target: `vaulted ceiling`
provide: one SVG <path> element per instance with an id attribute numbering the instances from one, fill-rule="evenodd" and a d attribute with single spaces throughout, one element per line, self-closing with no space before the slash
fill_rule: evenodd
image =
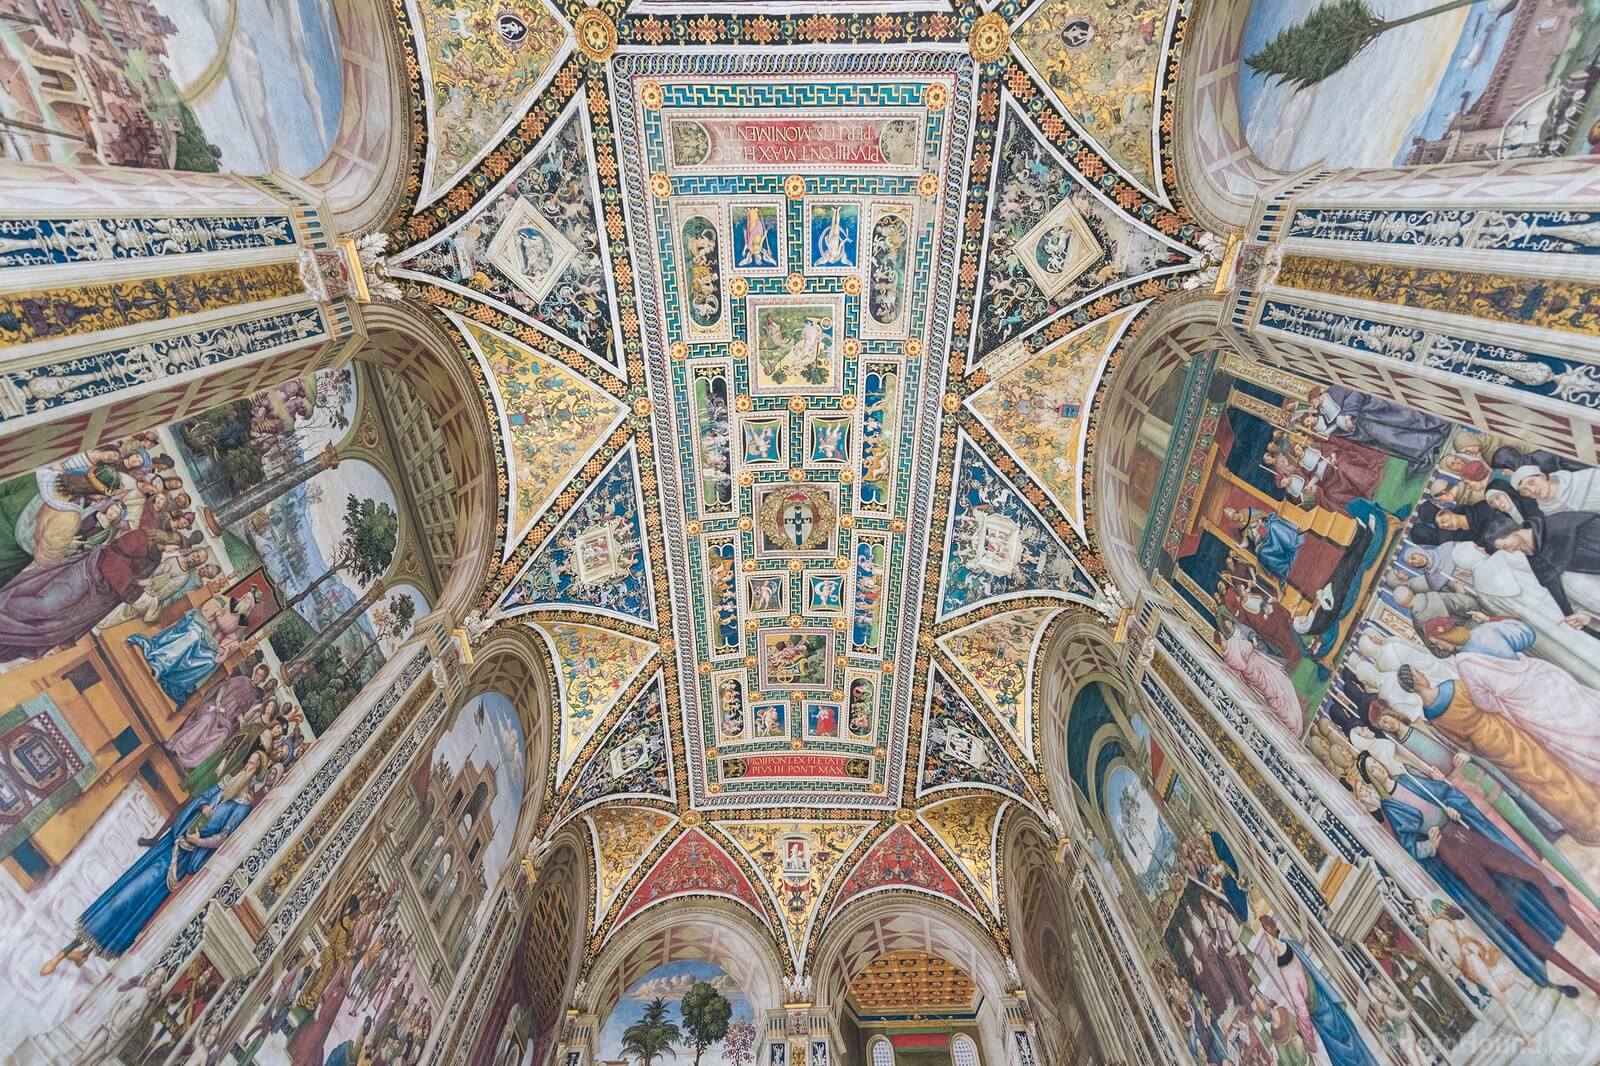
<path id="1" fill-rule="evenodd" d="M 544 810 L 545 837 L 578 824 L 596 855 L 590 951 L 654 902 L 689 893 L 733 899 L 765 921 L 797 971 L 823 927 L 853 898 L 895 888 L 944 898 L 1002 932 L 1000 826 L 1016 811 L 1047 812 L 1033 694 L 1040 646 L 1063 616 L 1108 609 L 1088 470 L 1097 392 L 1150 307 L 1200 266 L 1197 226 L 1174 204 L 1167 129 L 1183 5 L 1165 0 L 1043 0 L 1029 8 L 909 2 L 858 14 L 826 0 L 721 13 L 674 0 L 557 8 L 511 0 L 474 19 L 441 0 L 414 0 L 407 25 L 416 63 L 414 213 L 397 220 L 390 272 L 454 325 L 475 368 L 503 457 L 502 564 L 483 601 L 501 625 L 529 627 L 549 649 L 558 696 Z"/>

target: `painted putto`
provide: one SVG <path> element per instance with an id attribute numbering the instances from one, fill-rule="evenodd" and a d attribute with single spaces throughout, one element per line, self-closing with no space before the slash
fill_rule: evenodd
<path id="1" fill-rule="evenodd" d="M 1070 1060 L 1257 1066 L 1586 1063 L 1600 1043 L 1600 484 L 1594 463 L 1600 327 L 1597 0 L 1028 0 L 1003 3 L 687 0 L 555 5 L 542 0 L 0 0 L 0 582 L 1 1057 L 9 1064 L 383 1066 L 801 1066 L 1029 1066 Z"/>

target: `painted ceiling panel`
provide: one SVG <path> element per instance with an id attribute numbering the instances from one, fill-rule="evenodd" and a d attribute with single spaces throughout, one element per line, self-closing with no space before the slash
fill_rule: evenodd
<path id="1" fill-rule="evenodd" d="M 546 81 L 571 43 L 566 25 L 543 0 L 514 0 L 496 5 L 460 5 L 437 0 L 411 0 L 408 6 L 422 45 L 419 50 L 430 135 L 420 204 L 424 205 L 444 194 L 502 138 Z"/>
<path id="2" fill-rule="evenodd" d="M 510 538 L 505 541 L 508 553 L 516 547 L 557 496 L 561 487 L 594 453 L 604 439 L 625 417 L 627 407 L 561 362 L 499 332 L 452 316 L 485 372 L 501 430 L 507 461 Z"/>
<path id="3" fill-rule="evenodd" d="M 612 925 L 613 929 L 646 907 L 667 899 L 689 894 L 720 896 L 733 899 L 745 905 L 760 918 L 766 916 L 761 901 L 748 876 L 725 852 L 699 829 L 687 829 L 664 853 L 634 890 Z"/>
<path id="4" fill-rule="evenodd" d="M 953 788 L 989 788 L 1023 799 L 1031 796 L 1024 775 L 966 696 L 944 671 L 935 666 L 929 689 L 929 702 L 922 740 L 923 747 L 919 781 L 919 795 Z"/>
<path id="5" fill-rule="evenodd" d="M 584 93 L 577 93 L 536 147 L 501 182 L 477 211 L 422 244 L 399 254 L 391 272 L 485 299 L 546 336 L 562 340 L 613 373 L 619 371 L 612 314 L 615 284 L 599 222 L 600 187 L 593 157 L 593 135 Z"/>
<path id="6" fill-rule="evenodd" d="M 609 907 L 631 875 L 675 820 L 671 814 L 658 810 L 617 806 L 597 808 L 588 818 L 596 860 L 596 892 L 598 905 L 594 912 L 596 925 L 602 921 Z"/>
<path id="7" fill-rule="evenodd" d="M 986 356 L 1092 298 L 1127 289 L 1136 282 L 1186 268 L 1192 254 L 1115 207 L 1098 188 L 1067 162 L 1010 95 L 1005 97 L 990 183 L 987 234 L 979 285 L 980 314 L 974 320 L 974 343 L 978 356 Z"/>
<path id="8" fill-rule="evenodd" d="M 920 891 L 942 896 L 970 910 L 975 910 L 966 892 L 930 848 L 906 825 L 897 825 L 872 844 L 850 872 L 835 897 L 831 912 L 836 913 L 854 898 L 865 893 L 887 890 Z"/>
<path id="9" fill-rule="evenodd" d="M 1092 602 L 1096 592 L 1092 580 L 1064 541 L 1009 477 L 1005 476 L 964 432 L 955 459 L 956 472 L 944 547 L 945 559 L 938 603 L 940 621 L 986 603 L 1034 594 Z"/>
<path id="10" fill-rule="evenodd" d="M 985 365 L 993 379 L 975 392 L 967 401 L 972 410 L 1050 496 L 1056 507 L 1068 516 L 1080 535 L 1084 535 L 1082 469 L 1091 404 L 1097 387 L 1114 348 L 1134 316 L 1142 309 L 1142 305 L 1117 312 L 1083 327 L 1035 354 L 1020 349 L 1005 358 L 997 357 Z"/>
<path id="11" fill-rule="evenodd" d="M 648 683 L 608 733 L 604 742 L 565 789 L 561 818 L 568 817 L 610 798 L 644 798 L 674 800 L 673 767 L 661 678 L 658 673 Z"/>
<path id="12" fill-rule="evenodd" d="M 553 622 L 534 624 L 550 650 L 559 686 L 562 729 L 559 736 L 558 777 L 564 777 L 582 746 L 657 649 L 655 644 L 599 627 Z"/>
<path id="13" fill-rule="evenodd" d="M 1008 801 L 1041 806 L 1029 696 L 1036 645 L 1067 601 L 1106 608 L 1082 487 L 1096 387 L 1149 302 L 1196 265 L 1193 224 L 1119 176 L 1159 189 L 1154 118 L 1135 106 L 1157 83 L 1127 64 L 1112 71 L 1131 109 L 1062 118 L 1052 111 L 1066 82 L 1038 77 L 1029 32 L 1063 17 L 1055 2 L 1028 13 L 952 14 L 915 3 L 809 8 L 638 0 L 621 15 L 601 6 L 577 14 L 575 59 L 527 12 L 528 45 L 495 69 L 507 92 L 462 100 L 429 81 L 430 105 L 464 108 L 460 129 L 430 140 L 419 205 L 391 269 L 422 302 L 448 311 L 473 350 L 504 461 L 503 565 L 485 595 L 500 619 L 518 615 L 546 641 L 559 709 L 543 834 L 583 816 L 596 861 L 595 947 L 653 902 L 692 894 L 735 900 L 761 917 L 799 970 L 822 922 L 862 897 L 890 889 L 943 896 L 1000 930 L 994 834 Z M 1095 63 L 1166 27 L 1143 0 L 1124 12 L 1096 0 Z"/>
<path id="14" fill-rule="evenodd" d="M 968 876 L 991 911 L 999 913 L 999 870 L 997 836 L 1006 801 L 999 796 L 979 794 L 959 797 L 928 807 L 921 812 L 922 819 L 956 859 L 962 871 Z"/>
<path id="15" fill-rule="evenodd" d="M 1033 740 L 1032 707 L 1032 676 L 1035 657 L 1046 626 L 1059 612 L 1059 608 L 1026 608 L 985 619 L 939 638 L 939 644 L 977 689 L 988 707 L 1008 729 L 1025 752 L 1031 752 Z"/>
<path id="16" fill-rule="evenodd" d="M 792 958 L 798 964 L 805 955 L 810 933 L 829 883 L 845 858 L 870 827 L 870 823 L 846 821 L 819 821 L 807 822 L 783 820 L 724 823 L 720 829 L 735 842 L 758 873 L 768 889 L 782 923 Z"/>
<path id="17" fill-rule="evenodd" d="M 1097 143 L 1126 176 L 1149 192 L 1159 194 L 1161 187 L 1156 142 L 1157 91 L 1166 64 L 1162 46 L 1179 6 L 1166 0 L 1038 0 L 1015 26 L 1014 47 L 1050 89 L 1073 125 Z"/>
<path id="18" fill-rule="evenodd" d="M 921 587 L 925 538 L 944 344 L 940 330 L 954 287 L 954 239 L 970 117 L 971 64 L 949 53 L 894 52 L 745 58 L 618 57 L 616 69 L 625 176 L 638 203 L 631 234 L 639 275 L 675 633 L 680 653 L 689 770 L 694 801 L 711 808 L 793 799 L 798 780 L 814 804 L 892 808 L 897 802 L 911 684 L 913 629 L 902 606 Z"/>
<path id="19" fill-rule="evenodd" d="M 976 987 L 970 976 L 947 960 L 924 952 L 910 951 L 893 953 L 876 960 L 850 980 L 848 994 L 857 1011 L 878 1014 L 913 1010 L 922 1013 L 958 1011 L 972 1008 Z"/>
<path id="20" fill-rule="evenodd" d="M 570 609 L 653 626 L 655 606 L 649 556 L 643 541 L 643 507 L 635 449 L 630 446 L 596 479 L 502 595 L 501 608 L 513 614 L 540 607 Z"/>

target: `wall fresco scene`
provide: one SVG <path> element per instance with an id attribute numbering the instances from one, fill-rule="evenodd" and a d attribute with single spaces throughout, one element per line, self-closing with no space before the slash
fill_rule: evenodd
<path id="1" fill-rule="evenodd" d="M 1589 0 L 1530 0 L 1463 4 L 1425 0 L 1257 0 L 1247 22 L 1240 79 L 1240 114 L 1250 146 L 1267 165 L 1288 171 L 1311 165 L 1374 167 L 1431 164 L 1466 160 L 1593 155 L 1600 147 L 1594 88 L 1600 77 L 1600 10 Z M 1354 34 L 1354 55 L 1341 65 L 1334 39 L 1346 32 Z M 1380 97 L 1368 92 L 1376 77 L 1384 87 Z"/>

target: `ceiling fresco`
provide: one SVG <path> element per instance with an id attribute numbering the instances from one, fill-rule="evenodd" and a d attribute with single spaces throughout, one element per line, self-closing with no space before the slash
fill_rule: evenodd
<path id="1" fill-rule="evenodd" d="M 594 864 L 589 953 L 659 901 L 689 895 L 726 899 L 760 918 L 799 973 L 825 926 L 856 900 L 890 890 L 947 899 L 1004 937 L 1002 827 L 1017 810 L 1048 813 L 1032 699 L 1049 633 L 1068 617 L 1112 613 L 1084 473 L 1095 449 L 1095 396 L 1153 302 L 1202 266 L 1198 226 L 1172 202 L 1161 128 L 1183 23 L 1182 3 L 1073 0 L 849 14 L 823 4 L 808 15 L 744 4 L 740 13 L 678 12 L 679 5 L 505 5 L 475 20 L 428 0 L 405 9 L 417 66 L 415 208 L 398 221 L 390 273 L 459 332 L 502 451 L 501 554 L 481 606 L 498 626 L 527 628 L 549 652 L 553 751 L 547 771 L 543 838 L 579 826 Z M 464 46 L 500 72 L 493 94 L 450 73 Z"/>

